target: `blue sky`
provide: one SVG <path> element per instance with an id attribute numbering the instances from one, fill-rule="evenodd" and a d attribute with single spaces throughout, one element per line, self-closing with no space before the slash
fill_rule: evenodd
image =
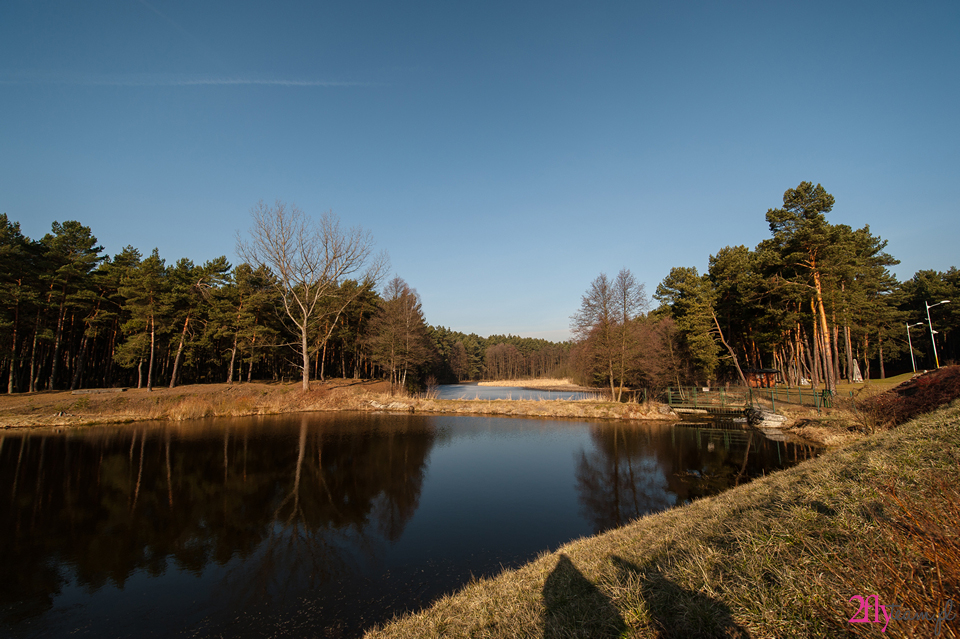
<path id="1" fill-rule="evenodd" d="M 708 256 L 727 244 L 754 246 L 769 235 L 763 214 L 782 203 L 782 193 L 805 180 L 820 183 L 837 198 L 831 221 L 870 228 L 889 243 L 901 280 L 924 268 L 944 270 L 957 264 L 960 223 L 960 2 L 430 2 L 319 2 L 6 0 L 0 6 L 0 209 L 36 239 L 54 222 L 75 218 L 90 227 L 111 255 L 129 243 L 147 254 L 155 246 L 170 263 L 183 256 L 201 262 L 223 254 L 236 264 L 236 233 L 249 229 L 249 211 L 258 200 L 294 203 L 310 214 L 333 210 L 347 225 L 362 224 L 390 256 L 392 270 L 420 292 L 428 322 L 482 335 L 508 333 L 563 340 L 584 291 L 598 273 L 630 268 L 652 293 L 672 266 L 706 268 Z"/>

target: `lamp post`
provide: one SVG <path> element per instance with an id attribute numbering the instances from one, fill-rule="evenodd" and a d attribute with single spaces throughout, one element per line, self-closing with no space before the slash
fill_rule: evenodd
<path id="1" fill-rule="evenodd" d="M 908 336 L 908 343 L 911 357 L 911 361 L 914 373 L 916 373 L 916 369 L 915 360 L 912 348 L 912 342 L 910 330 L 911 328 L 922 325 L 922 321 L 914 324 L 908 324 L 906 325 Z"/>
<path id="2" fill-rule="evenodd" d="M 931 305 L 925 301 L 927 317 L 928 317 L 928 323 L 931 333 L 931 339 L 933 346 L 933 352 L 934 350 L 936 368 L 939 369 L 939 362 L 936 349 L 935 338 L 936 331 L 933 329 L 929 311 L 932 308 L 942 304 L 950 303 L 950 300 L 943 300 L 935 304 Z"/>

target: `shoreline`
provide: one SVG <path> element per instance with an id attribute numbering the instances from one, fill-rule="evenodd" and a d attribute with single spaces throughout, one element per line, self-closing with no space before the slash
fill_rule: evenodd
<path id="1" fill-rule="evenodd" d="M 427 394 L 411 396 L 389 395 L 389 383 L 376 380 L 338 380 L 312 383 L 309 391 L 303 392 L 299 383 L 233 383 L 184 385 L 173 388 L 135 389 L 113 392 L 87 392 L 74 394 L 70 391 L 47 391 L 0 396 L 0 430 L 27 428 L 66 428 L 160 420 L 179 421 L 212 417 L 237 417 L 322 411 L 368 411 L 409 412 L 433 414 L 462 414 L 591 419 L 648 419 L 676 421 L 678 417 L 655 402 L 645 405 L 593 400 L 516 400 L 434 399 Z"/>
<path id="2" fill-rule="evenodd" d="M 0 431 L 24 428 L 70 428 L 160 420 L 177 421 L 214 417 L 238 417 L 322 411 L 376 411 L 451 414 L 581 419 L 681 421 L 685 416 L 675 414 L 665 405 L 657 403 L 618 403 L 600 399 L 572 400 L 436 399 L 427 394 L 411 396 L 390 396 L 387 382 L 372 380 L 337 379 L 313 383 L 309 392 L 302 392 L 299 382 L 264 382 L 185 385 L 173 388 L 131 389 L 121 392 L 95 392 L 47 391 L 0 396 Z M 808 410 L 793 410 L 780 431 L 789 437 L 819 446 L 832 447 L 858 439 L 864 435 L 851 429 L 845 418 L 810 415 Z"/>

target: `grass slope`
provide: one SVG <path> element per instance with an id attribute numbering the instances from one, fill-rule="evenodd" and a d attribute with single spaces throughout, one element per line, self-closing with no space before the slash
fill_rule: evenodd
<path id="1" fill-rule="evenodd" d="M 716 496 L 645 518 L 606 534 L 573 542 L 518 569 L 471 584 L 419 614 L 404 617 L 367 634 L 372 639 L 404 637 L 788 637 L 884 636 L 897 637 L 960 636 L 956 620 L 905 620 L 914 613 L 936 614 L 952 599 L 954 614 L 960 601 L 960 481 L 960 403 L 920 417 L 896 429 L 867 437 L 810 461 Z M 857 610 L 851 596 L 874 594 L 898 617 L 885 623 L 848 623 Z"/>

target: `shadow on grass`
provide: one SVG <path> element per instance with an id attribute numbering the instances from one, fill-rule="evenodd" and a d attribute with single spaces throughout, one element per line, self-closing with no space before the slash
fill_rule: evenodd
<path id="1" fill-rule="evenodd" d="M 618 582 L 622 584 L 640 584 L 640 592 L 648 614 L 651 626 L 659 639 L 688 638 L 692 639 L 699 638 L 705 639 L 722 638 L 751 639 L 749 633 L 735 622 L 728 607 L 723 603 L 701 593 L 685 589 L 671 581 L 656 569 L 642 569 L 618 556 L 611 556 L 610 560 L 618 572 Z"/>
<path id="2" fill-rule="evenodd" d="M 617 609 L 607 597 L 581 573 L 566 555 L 560 555 L 558 562 L 546 580 L 543 587 L 544 615 L 544 639 L 556 639 L 578 637 L 603 639 L 621 637 L 628 628 Z"/>

